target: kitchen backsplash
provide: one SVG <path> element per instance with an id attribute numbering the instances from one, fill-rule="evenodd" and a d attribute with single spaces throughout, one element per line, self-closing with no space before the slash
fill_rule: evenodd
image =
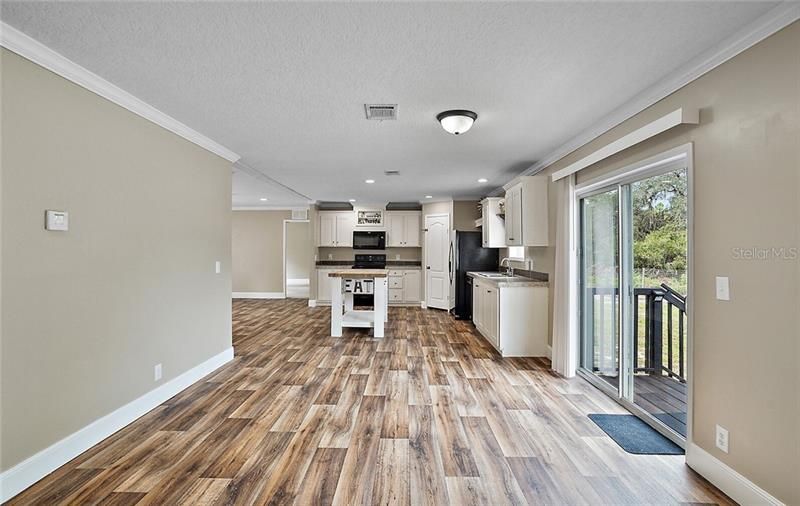
<path id="1" fill-rule="evenodd" d="M 358 250 L 358 254 L 385 254 L 387 260 L 400 260 L 421 261 L 422 255 L 422 248 L 388 248 L 384 250 L 376 251 Z M 354 260 L 355 251 L 351 248 L 342 248 L 320 247 L 318 250 L 318 261 L 333 260 L 347 261 Z"/>

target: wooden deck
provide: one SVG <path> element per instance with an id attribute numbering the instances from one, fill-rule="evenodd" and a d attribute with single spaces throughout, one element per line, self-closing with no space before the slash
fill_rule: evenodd
<path id="1" fill-rule="evenodd" d="M 634 378 L 634 403 L 648 412 L 663 423 L 686 438 L 687 396 L 687 385 L 669 377 L 643 374 L 637 374 Z M 616 377 L 598 376 L 616 388 L 618 379 Z"/>

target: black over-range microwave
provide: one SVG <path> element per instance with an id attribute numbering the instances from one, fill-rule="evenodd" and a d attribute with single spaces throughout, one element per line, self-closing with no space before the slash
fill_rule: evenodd
<path id="1" fill-rule="evenodd" d="M 385 249 L 385 231 L 353 231 L 353 248 L 358 249 L 381 250 Z"/>

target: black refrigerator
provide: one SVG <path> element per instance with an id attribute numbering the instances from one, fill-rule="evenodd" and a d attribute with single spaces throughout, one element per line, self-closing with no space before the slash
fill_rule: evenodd
<path id="1" fill-rule="evenodd" d="M 472 279 L 467 277 L 467 272 L 474 271 L 497 271 L 499 263 L 499 253 L 497 248 L 482 248 L 482 232 L 475 232 L 455 231 L 451 247 L 453 248 L 452 255 L 454 262 L 453 266 L 455 289 L 455 306 L 453 312 L 456 318 L 469 320 L 472 316 Z"/>

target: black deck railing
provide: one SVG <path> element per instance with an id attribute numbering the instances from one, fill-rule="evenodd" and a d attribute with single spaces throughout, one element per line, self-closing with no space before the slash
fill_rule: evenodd
<path id="1" fill-rule="evenodd" d="M 666 284 L 661 284 L 658 288 L 634 288 L 634 355 L 636 359 L 635 372 L 669 376 L 681 382 L 686 383 L 686 341 L 687 331 L 686 298 Z M 590 323 L 592 328 L 587 330 L 594 334 L 595 339 L 617 335 L 618 289 L 593 287 L 587 289 L 587 303 L 591 304 L 591 308 L 586 308 L 594 317 Z"/>

